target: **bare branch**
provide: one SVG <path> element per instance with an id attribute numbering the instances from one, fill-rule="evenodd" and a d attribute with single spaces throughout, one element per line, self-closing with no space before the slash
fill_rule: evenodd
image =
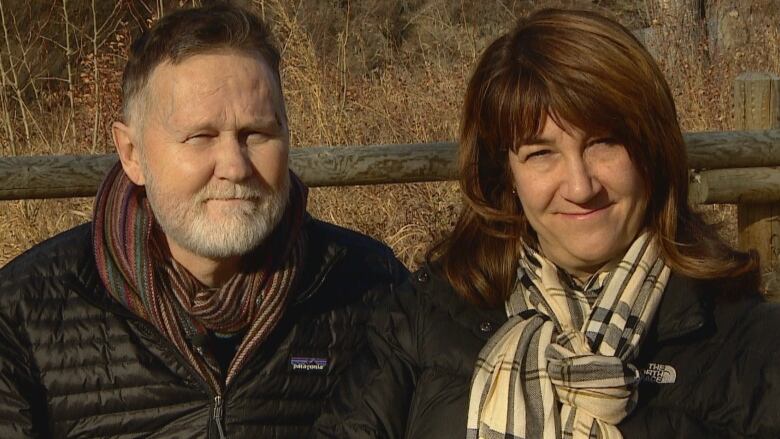
<path id="1" fill-rule="evenodd" d="M 92 0 L 91 5 L 93 24 L 93 34 L 92 38 L 93 48 L 93 75 L 95 107 L 91 152 L 93 153 L 97 150 L 98 138 L 98 133 L 100 125 L 101 102 L 100 89 L 100 81 L 98 65 L 98 60 L 97 29 L 96 4 L 95 0 Z"/>
<path id="2" fill-rule="evenodd" d="M 75 117 L 74 90 L 73 84 L 72 57 L 73 53 L 70 44 L 70 34 L 71 24 L 69 20 L 67 4 L 67 0 L 62 0 L 64 22 L 65 22 L 65 48 L 67 71 L 67 81 L 68 89 L 67 93 L 69 102 L 69 114 L 66 123 L 66 129 L 64 133 L 68 131 L 68 127 L 70 127 L 70 135 L 72 143 L 75 144 L 76 137 L 75 126 L 72 122 Z"/>
<path id="3" fill-rule="evenodd" d="M 2 1 L 0 1 L 0 21 L 2 24 L 6 45 L 10 67 L 10 71 L 13 81 L 12 83 L 8 81 L 15 93 L 17 102 L 19 103 L 25 134 L 25 139 L 28 147 L 30 143 L 30 131 L 26 113 L 20 89 L 19 90 L 18 78 L 13 61 L 12 54 L 8 32 L 8 28 Z"/>

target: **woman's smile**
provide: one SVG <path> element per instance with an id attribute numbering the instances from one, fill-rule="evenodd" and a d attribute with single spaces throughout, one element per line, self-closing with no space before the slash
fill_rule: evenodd
<path id="1" fill-rule="evenodd" d="M 611 207 L 615 204 L 611 203 L 604 206 L 593 209 L 587 210 L 560 212 L 559 215 L 566 219 L 577 220 L 592 220 L 601 218 L 608 213 L 610 207 Z"/>

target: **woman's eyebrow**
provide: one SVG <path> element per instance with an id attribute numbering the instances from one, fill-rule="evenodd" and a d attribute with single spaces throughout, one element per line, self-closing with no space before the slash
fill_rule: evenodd
<path id="1" fill-rule="evenodd" d="M 555 145 L 555 140 L 551 138 L 545 137 L 540 137 L 536 136 L 525 140 L 520 143 L 520 147 L 528 145 L 551 146 Z"/>

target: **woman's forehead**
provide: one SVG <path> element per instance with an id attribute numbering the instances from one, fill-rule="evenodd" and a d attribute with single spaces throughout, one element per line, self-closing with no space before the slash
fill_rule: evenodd
<path id="1" fill-rule="evenodd" d="M 584 126 L 573 123 L 559 114 L 554 112 L 545 112 L 530 126 L 520 127 L 514 142 L 515 147 L 531 143 L 548 143 L 553 140 L 558 136 L 564 133 L 570 137 L 586 139 L 604 136 L 613 136 L 613 130 L 594 124 L 588 126 Z"/>

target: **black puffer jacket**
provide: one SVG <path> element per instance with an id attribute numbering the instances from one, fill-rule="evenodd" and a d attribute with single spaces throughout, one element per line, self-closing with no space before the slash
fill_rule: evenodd
<path id="1" fill-rule="evenodd" d="M 639 406 L 618 426 L 625 438 L 780 438 L 780 304 L 765 303 L 756 295 L 729 299 L 722 287 L 673 275 L 667 287 L 652 328 L 634 364 L 646 373 L 639 387 Z M 447 283 L 426 268 L 418 272 L 381 307 L 369 328 L 370 352 L 349 373 L 317 424 L 317 437 L 340 438 L 380 438 L 443 439 L 464 438 L 471 376 L 476 358 L 486 341 L 506 320 L 504 309 L 490 310 L 479 309 L 458 297 Z"/>
<path id="2" fill-rule="evenodd" d="M 97 274 L 91 248 L 90 225 L 82 225 L 39 245 L 0 270 L 0 438 L 38 437 L 75 438 L 175 438 L 218 437 L 214 416 L 216 401 L 207 386 L 197 378 L 178 353 L 152 326 L 129 314 L 127 310 L 108 298 Z M 274 332 L 226 390 L 221 409 L 227 438 L 305 438 L 339 374 L 349 367 L 355 353 L 363 348 L 365 323 L 374 300 L 386 295 L 407 273 L 386 246 L 359 234 L 311 219 L 305 227 L 309 239 L 300 289 L 292 293 L 290 305 Z M 310 366 L 297 358 L 316 358 Z"/>

